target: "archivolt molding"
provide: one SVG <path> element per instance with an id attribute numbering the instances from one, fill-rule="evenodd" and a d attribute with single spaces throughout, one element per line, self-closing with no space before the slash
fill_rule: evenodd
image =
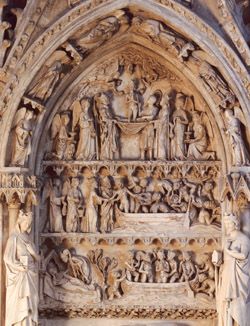
<path id="1" fill-rule="evenodd" d="M 19 104 L 20 99 L 20 95 L 24 93 L 27 87 L 41 66 L 41 64 L 45 62 L 50 54 L 63 42 L 67 40 L 80 26 L 79 15 L 81 15 L 81 21 L 84 21 L 83 13 L 92 12 L 98 6 L 102 4 L 91 1 L 92 2 L 82 4 L 70 10 L 64 17 L 60 19 L 41 36 L 27 52 L 24 58 L 20 60 L 16 74 L 13 82 L 9 84 L 5 94 L 7 95 L 3 100 L 3 106 L 5 102 L 13 108 Z M 179 16 L 183 16 L 197 26 L 202 32 L 206 32 L 206 34 L 212 41 L 216 42 L 216 45 L 224 51 L 229 60 L 234 61 L 233 67 L 237 70 L 240 75 L 245 74 L 244 68 L 238 59 L 233 58 L 232 50 L 222 41 L 216 33 L 196 16 L 186 8 L 172 1 L 164 1 L 161 5 L 167 6 L 169 10 L 176 12 Z M 237 87 L 231 82 L 232 87 L 241 104 L 247 120 L 248 119 L 247 110 L 247 104 L 248 100 L 244 97 L 242 90 L 243 88 L 239 86 Z M 5 129 L 3 133 L 6 136 L 10 127 L 13 115 L 15 110 L 12 108 L 12 115 L 8 109 L 8 117 L 3 117 Z M 123 7 L 129 4 L 140 5 L 137 1 L 130 1 L 124 2 L 118 1 L 116 4 L 112 3 L 112 9 L 115 5 L 118 10 L 123 4 Z M 230 68 L 228 66 L 220 71 L 227 76 L 227 80 L 232 79 L 240 81 L 239 80 L 232 71 L 226 75 L 225 71 L 225 70 Z M 105 16 L 108 16 L 110 2 L 105 3 Z M 46 47 L 47 55 L 41 50 L 46 44 L 51 44 L 51 48 Z M 151 10 L 152 1 L 144 5 L 147 10 Z M 204 44 L 198 44 L 207 49 L 212 45 Z M 9 101 L 10 97 L 16 99 L 16 102 Z M 69 32 L 66 32 L 66 24 L 70 28 Z M 60 42 L 57 38 L 57 34 L 60 34 Z M 90 19 L 92 22 L 93 16 L 89 14 Z M 192 31 L 189 24 L 189 28 L 184 30 Z M 63 39 L 62 36 L 62 28 L 64 28 Z M 169 17 L 168 18 L 169 22 L 173 25 L 173 21 L 171 23 Z M 220 64 L 225 64 L 221 59 Z M 25 83 L 20 84 L 21 79 Z M 96 18 L 99 14 L 95 12 Z M 13 97 L 14 93 L 19 95 Z M 180 30 L 180 25 L 176 28 Z M 161 6 L 157 7 L 160 11 Z M 103 11 L 102 12 L 102 16 L 104 16 Z M 30 69 L 34 71 L 31 73 Z M 200 41 L 196 43 L 201 43 Z"/>
<path id="2" fill-rule="evenodd" d="M 237 15 L 237 13 L 233 12 L 234 8 L 230 8 L 228 3 L 224 0 L 218 0 L 218 8 L 219 8 L 224 21 L 224 25 L 223 26 L 232 40 L 234 44 L 238 50 L 242 58 L 248 67 L 249 65 L 250 67 L 250 51 L 249 47 L 247 43 L 242 35 L 241 31 L 237 24 L 236 20 L 233 15 Z"/>

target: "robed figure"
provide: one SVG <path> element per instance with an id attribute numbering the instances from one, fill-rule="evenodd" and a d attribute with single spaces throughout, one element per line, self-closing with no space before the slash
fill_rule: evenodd
<path id="1" fill-rule="evenodd" d="M 250 241 L 248 237 L 240 231 L 239 222 L 234 214 L 226 216 L 224 220 L 226 229 L 228 235 L 226 239 L 222 269 L 219 287 L 218 298 L 219 326 L 248 326 L 250 318 Z"/>
<path id="2" fill-rule="evenodd" d="M 31 229 L 32 219 L 31 214 L 25 214 L 24 212 L 20 211 L 14 231 L 8 239 L 4 255 L 4 260 L 6 268 L 6 284 L 7 288 L 6 299 L 6 326 L 25 326 L 38 325 L 38 284 L 37 280 L 38 276 L 37 270 L 37 262 L 39 259 L 34 246 L 29 237 L 29 233 Z"/>

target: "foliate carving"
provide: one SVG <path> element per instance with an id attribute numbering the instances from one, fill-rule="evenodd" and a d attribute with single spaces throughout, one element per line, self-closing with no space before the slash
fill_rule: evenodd
<path id="1" fill-rule="evenodd" d="M 36 252 L 34 245 L 27 235 L 31 231 L 32 215 L 24 212 L 20 210 L 15 229 L 8 240 L 4 256 L 4 260 L 6 268 L 7 283 L 6 308 L 6 325 L 10 325 L 22 323 L 38 325 L 38 295 L 37 280 L 38 268 L 37 263 L 39 260 L 39 256 Z"/>

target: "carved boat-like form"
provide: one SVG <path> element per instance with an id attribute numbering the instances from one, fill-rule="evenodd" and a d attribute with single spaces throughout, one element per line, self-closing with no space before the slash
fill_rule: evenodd
<path id="1" fill-rule="evenodd" d="M 170 294 L 177 295 L 181 295 L 185 294 L 189 297 L 194 297 L 193 291 L 192 290 L 188 282 L 172 283 L 147 283 L 128 281 L 127 278 L 124 282 L 130 294 L 131 296 L 131 294 L 136 296 L 139 292 L 143 292 L 143 295 L 147 296 L 151 296 L 153 294 L 159 294 L 160 292 L 165 294 L 172 295 Z"/>
<path id="2" fill-rule="evenodd" d="M 123 231 L 126 230 L 130 232 L 162 232 L 165 230 L 173 229 L 174 230 L 178 228 L 183 228 L 186 219 L 187 213 L 124 213 L 119 211 L 116 218 L 116 225 L 115 232 L 119 232 L 119 230 Z"/>

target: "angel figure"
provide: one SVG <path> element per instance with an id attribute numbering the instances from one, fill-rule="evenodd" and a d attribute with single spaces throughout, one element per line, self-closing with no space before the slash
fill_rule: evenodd
<path id="1" fill-rule="evenodd" d="M 31 151 L 31 143 L 32 133 L 34 126 L 34 111 L 30 111 L 25 107 L 23 107 L 17 111 L 13 124 L 13 145 L 11 161 L 11 165 L 16 166 L 24 166 L 29 155 Z"/>
<path id="2" fill-rule="evenodd" d="M 80 130 L 79 134 L 79 138 L 75 155 L 76 160 L 92 160 L 95 154 L 94 143 L 96 134 L 95 132 L 93 120 L 89 116 L 90 103 L 88 99 L 85 98 L 80 101 L 74 101 L 72 110 L 73 114 L 72 132 L 78 125 Z"/>
<path id="3" fill-rule="evenodd" d="M 186 138 L 185 143 L 189 144 L 188 149 L 187 157 L 190 159 L 202 160 L 215 159 L 215 154 L 216 153 L 207 151 L 207 149 L 209 145 L 209 139 L 213 138 L 213 133 L 211 125 L 205 113 L 200 113 L 196 111 L 194 111 L 192 115 L 193 119 L 192 123 L 193 137 L 192 139 L 187 139 Z"/>
<path id="4" fill-rule="evenodd" d="M 221 101 L 220 105 L 224 108 L 228 107 L 227 106 L 227 103 L 231 104 L 231 105 L 235 103 L 235 97 L 224 80 L 223 80 L 215 70 L 208 62 L 204 61 L 202 61 L 200 67 L 199 74 L 203 81 L 208 91 L 214 93 L 219 97 Z"/>
<path id="5" fill-rule="evenodd" d="M 60 79 L 62 71 L 62 65 L 60 61 L 56 61 L 46 72 L 46 73 L 41 76 L 36 83 L 31 89 L 28 94 L 30 96 L 33 98 L 41 100 L 42 102 L 46 102 L 51 95 L 58 83 Z"/>
<path id="6" fill-rule="evenodd" d="M 237 166 L 248 165 L 250 163 L 248 150 L 247 150 L 242 134 L 241 127 L 241 123 L 245 124 L 241 109 L 235 106 L 234 110 L 235 111 L 227 109 L 224 114 L 226 119 L 227 127 L 226 134 L 228 134 L 230 138 L 230 142 L 233 150 L 232 152 L 233 156 L 233 164 Z"/>
<path id="7" fill-rule="evenodd" d="M 69 115 L 65 112 L 61 114 L 56 114 L 52 122 L 51 131 L 51 137 L 53 141 L 54 145 L 53 144 L 54 151 L 53 155 L 56 159 L 61 160 L 68 157 L 73 155 L 68 155 L 71 151 L 71 153 L 74 152 L 74 145 L 72 137 L 72 135 L 69 135 L 68 127 L 70 120 Z"/>
<path id="8" fill-rule="evenodd" d="M 188 51 L 192 52 L 195 49 L 192 43 L 188 42 L 176 33 L 167 28 L 159 21 L 150 19 L 146 19 L 142 17 L 138 16 L 133 18 L 132 22 L 132 26 L 131 28 L 135 33 L 144 35 L 150 39 L 154 42 L 162 46 L 167 49 L 172 50 L 172 52 L 182 58 L 188 57 Z"/>

